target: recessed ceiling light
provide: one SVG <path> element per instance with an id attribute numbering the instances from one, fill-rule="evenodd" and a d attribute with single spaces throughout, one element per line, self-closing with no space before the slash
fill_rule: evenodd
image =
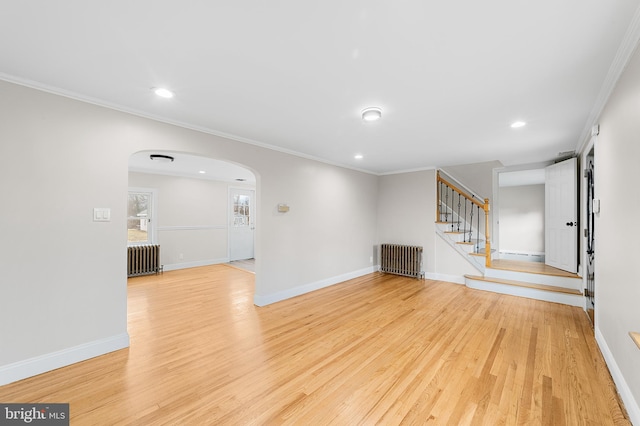
<path id="1" fill-rule="evenodd" d="M 151 154 L 150 157 L 151 160 L 161 162 L 165 162 L 167 163 L 172 162 L 174 161 L 174 157 L 168 155 L 156 154 Z"/>
<path id="2" fill-rule="evenodd" d="M 206 171 L 202 170 L 201 170 L 197 173 L 202 174 L 206 174 Z"/>
<path id="3" fill-rule="evenodd" d="M 363 155 L 361 154 L 357 154 L 353 157 L 356 159 L 363 159 Z"/>
<path id="4" fill-rule="evenodd" d="M 165 88 L 154 88 L 154 93 L 159 96 L 165 98 L 172 98 L 174 95 L 175 94 L 171 91 Z"/>
<path id="5" fill-rule="evenodd" d="M 511 124 L 512 129 L 513 128 L 518 128 L 522 127 L 526 125 L 526 122 L 521 121 L 517 121 Z"/>
<path id="6" fill-rule="evenodd" d="M 362 110 L 362 119 L 366 121 L 375 121 L 380 119 L 382 115 L 382 111 L 381 108 L 375 107 L 369 107 Z"/>

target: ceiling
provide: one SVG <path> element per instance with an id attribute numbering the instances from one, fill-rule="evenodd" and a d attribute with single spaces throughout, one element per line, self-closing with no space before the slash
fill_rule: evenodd
<path id="1" fill-rule="evenodd" d="M 158 150 L 154 151 L 143 151 L 133 154 L 129 160 L 129 170 L 135 172 L 169 175 L 209 180 L 233 182 L 243 182 L 247 184 L 256 184 L 256 179 L 254 174 L 250 170 L 229 162 L 217 160 L 205 157 L 182 153 L 170 152 Z M 151 159 L 151 155 L 160 155 L 172 157 L 173 161 L 167 162 L 155 161 Z"/>
<path id="2" fill-rule="evenodd" d="M 503 0 L 440 2 L 419 0 L 302 2 L 289 0 L 227 2 L 217 1 L 107 1 L 68 0 L 64 1 L 4 1 L 0 18 L 0 78 L 172 123 L 376 174 L 497 160 L 506 166 L 552 160 L 560 152 L 576 150 L 589 127 L 620 47 L 638 21 L 640 0 Z M 384 116 L 378 122 L 362 122 L 361 109 L 371 106 L 381 107 Z M 158 98 L 152 91 L 153 87 L 165 87 L 175 92 L 173 99 Z M 512 130 L 510 123 L 524 120 L 528 125 Z"/>

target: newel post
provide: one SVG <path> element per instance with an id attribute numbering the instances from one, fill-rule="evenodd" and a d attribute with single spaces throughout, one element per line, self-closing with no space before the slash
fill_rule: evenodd
<path id="1" fill-rule="evenodd" d="M 489 220 L 489 215 L 490 209 L 489 198 L 484 198 L 484 204 L 483 208 L 485 213 L 485 252 L 486 264 L 485 262 L 486 267 L 491 267 L 491 245 L 490 241 Z"/>
<path id="2" fill-rule="evenodd" d="M 436 222 L 440 222 L 441 221 L 441 217 L 440 213 L 441 209 L 441 195 L 440 190 L 441 186 L 440 181 L 441 179 L 439 171 L 437 171 L 436 188 L 437 195 L 436 210 Z"/>

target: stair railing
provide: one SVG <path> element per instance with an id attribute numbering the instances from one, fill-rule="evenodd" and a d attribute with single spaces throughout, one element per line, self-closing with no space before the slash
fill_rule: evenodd
<path id="1" fill-rule="evenodd" d="M 489 218 L 490 206 L 488 197 L 482 200 L 465 190 L 461 189 L 461 185 L 453 184 L 442 176 L 438 170 L 437 175 L 437 191 L 436 222 L 441 223 L 446 223 L 448 228 L 452 232 L 462 232 L 464 236 L 464 242 L 474 244 L 474 254 L 478 255 L 482 253 L 480 246 L 480 233 L 484 231 L 485 245 L 484 250 L 486 268 L 491 266 L 491 248 L 489 226 Z M 484 230 L 481 227 L 481 214 L 484 215 Z M 474 236 L 474 224 L 476 232 Z"/>

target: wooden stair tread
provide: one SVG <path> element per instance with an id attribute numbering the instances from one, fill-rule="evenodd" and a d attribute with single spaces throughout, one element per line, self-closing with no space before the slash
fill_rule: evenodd
<path id="1" fill-rule="evenodd" d="M 456 242 L 456 244 L 469 245 L 474 245 L 474 243 L 472 242 Z"/>
<path id="2" fill-rule="evenodd" d="M 522 272 L 536 274 L 556 276 L 580 279 L 579 275 L 548 266 L 543 263 L 535 262 L 518 261 L 510 260 L 497 259 L 492 262 L 491 268 L 495 269 Z"/>
<path id="3" fill-rule="evenodd" d="M 580 290 L 548 285 L 543 284 L 529 283 L 520 281 L 503 279 L 499 278 L 489 278 L 482 276 L 469 275 L 465 275 L 465 278 L 467 278 L 479 281 L 490 282 L 501 284 L 523 287 L 547 291 L 577 295 L 584 295 Z"/>

